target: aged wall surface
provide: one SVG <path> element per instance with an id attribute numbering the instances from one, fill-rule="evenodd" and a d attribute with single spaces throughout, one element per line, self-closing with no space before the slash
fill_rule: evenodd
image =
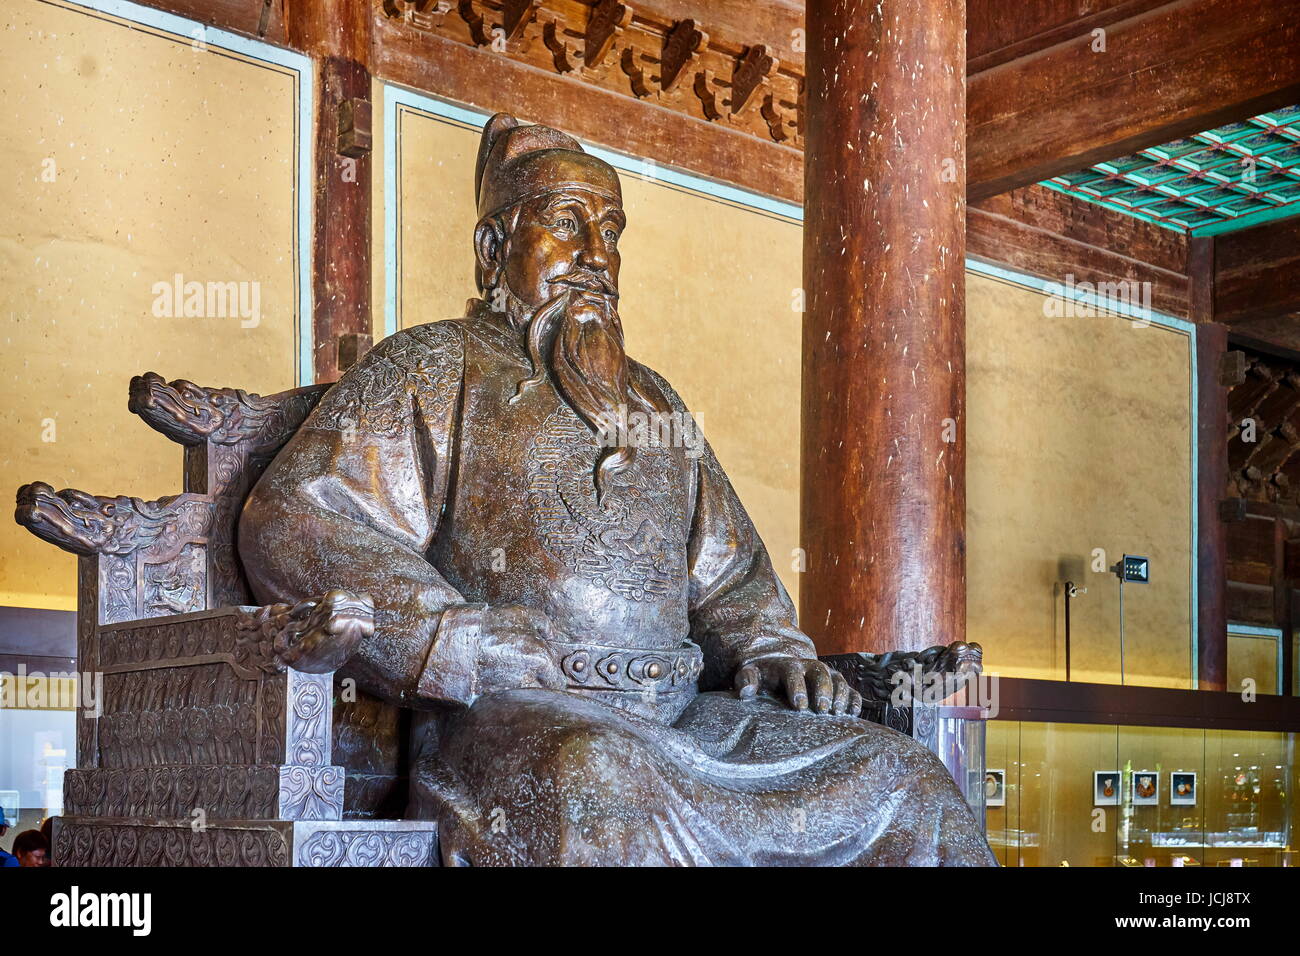
<path id="1" fill-rule="evenodd" d="M 1065 679 L 1062 584 L 1069 579 L 1089 591 L 1072 602 L 1072 678 L 1077 681 L 1119 682 L 1119 600 L 1117 577 L 1094 566 L 1110 567 L 1126 552 L 1151 559 L 1151 583 L 1125 585 L 1125 679 L 1130 684 L 1191 687 L 1191 637 L 1192 517 L 1189 343 L 1185 333 L 1116 316 L 1051 315 L 1056 305 L 1041 293 L 972 274 L 968 278 L 968 637 L 986 646 L 986 667 L 1008 676 Z"/>
<path id="2" fill-rule="evenodd" d="M 294 71 L 223 49 L 214 40 L 123 23 L 96 11 L 31 0 L 7 0 L 0 38 L 0 105 L 7 132 L 0 197 L 6 215 L 0 226 L 0 336 L 5 346 L 0 354 L 0 484 L 10 496 L 19 484 L 37 479 L 98 493 L 156 497 L 181 491 L 180 450 L 126 411 L 128 378 L 149 369 L 174 377 L 268 392 L 294 387 L 298 309 L 297 210 L 298 77 Z M 9 521 L 0 522 L 0 604 L 67 609 L 74 607 L 75 560 Z M 181 275 L 181 302 L 155 289 L 156 282 L 173 289 Z M 203 292 L 187 312 L 189 282 L 204 283 Z M 207 283 L 224 284 L 210 305 Z"/>

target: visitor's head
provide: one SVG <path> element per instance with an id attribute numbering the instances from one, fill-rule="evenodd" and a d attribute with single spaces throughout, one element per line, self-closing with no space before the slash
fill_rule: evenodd
<path id="1" fill-rule="evenodd" d="M 42 867 L 48 865 L 49 846 L 45 837 L 39 830 L 27 830 L 20 833 L 14 840 L 12 852 L 22 867 Z"/>

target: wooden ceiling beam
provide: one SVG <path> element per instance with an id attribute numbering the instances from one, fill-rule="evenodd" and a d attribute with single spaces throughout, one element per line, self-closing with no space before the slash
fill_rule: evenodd
<path id="1" fill-rule="evenodd" d="M 1300 100 L 1300 0 L 1178 0 L 1105 27 L 1103 51 L 1090 33 L 975 74 L 968 78 L 968 196 L 974 201 Z"/>
<path id="2" fill-rule="evenodd" d="M 1188 317 L 1191 311 L 1187 239 L 1172 231 L 1036 185 L 1013 190 L 967 207 L 967 249 L 969 255 L 1060 283 L 1068 273 L 1078 282 L 1150 282 L 1152 308 L 1179 317 Z"/>
<path id="3" fill-rule="evenodd" d="M 1170 2 L 1170 0 L 1035 0 L 1031 3 L 1008 0 L 967 0 L 967 54 L 968 74 L 974 74 L 1012 60 L 1033 54 L 1062 42 L 1090 34 L 1093 29 L 1106 28 L 1114 23 Z"/>

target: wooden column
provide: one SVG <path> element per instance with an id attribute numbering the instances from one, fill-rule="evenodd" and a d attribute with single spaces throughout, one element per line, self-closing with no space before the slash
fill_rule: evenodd
<path id="1" fill-rule="evenodd" d="M 1198 478 L 1198 536 L 1196 557 L 1198 586 L 1198 687 L 1209 690 L 1225 690 L 1227 667 L 1227 613 L 1226 588 L 1227 534 L 1219 507 L 1226 494 L 1228 435 L 1227 389 L 1221 382 L 1221 363 L 1227 347 L 1227 329 L 1219 323 L 1197 325 L 1196 369 L 1198 390 L 1197 474 Z"/>
<path id="2" fill-rule="evenodd" d="M 1197 656 L 1198 688 L 1206 690 L 1225 690 L 1227 672 L 1227 530 L 1220 513 L 1220 504 L 1227 495 L 1228 451 L 1228 389 L 1223 381 L 1223 362 L 1227 347 L 1227 327 L 1214 323 L 1215 238 L 1191 238 L 1188 251 L 1190 317 L 1196 324 L 1196 366 L 1198 406 L 1197 457 L 1197 545 L 1196 549 L 1198 625 L 1198 651 Z"/>
<path id="3" fill-rule="evenodd" d="M 804 277 L 807 309 L 803 332 L 801 542 L 808 556 L 801 587 L 803 624 L 823 653 L 919 648 L 962 639 L 965 633 L 964 262 L 965 240 L 965 0 L 808 0 L 807 16 Z"/>
<path id="4" fill-rule="evenodd" d="M 315 63 L 316 97 L 312 267 L 313 297 L 313 363 L 316 382 L 332 382 L 371 345 L 371 194 L 370 105 L 371 8 L 364 0 L 287 0 L 286 25 L 290 45 L 311 55 Z"/>

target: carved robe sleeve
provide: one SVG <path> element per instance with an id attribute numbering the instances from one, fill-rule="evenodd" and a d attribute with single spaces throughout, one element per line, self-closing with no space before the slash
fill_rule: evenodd
<path id="1" fill-rule="evenodd" d="M 701 682 L 702 689 L 729 689 L 737 669 L 744 664 L 762 658 L 781 656 L 816 659 L 816 650 L 811 640 L 798 629 L 795 607 L 774 570 L 762 541 L 712 451 L 706 444 L 698 461 L 697 498 L 688 549 L 691 629 L 692 638 L 704 651 L 705 667 Z"/>
<path id="2" fill-rule="evenodd" d="M 695 497 L 688 547 L 688 560 L 691 639 L 701 646 L 705 659 L 701 689 L 730 689 L 736 670 L 745 663 L 767 657 L 786 656 L 815 660 L 816 646 L 798 628 L 795 608 L 775 571 L 763 543 L 710 446 L 696 432 Z M 681 399 L 659 375 L 651 374 L 673 409 L 684 416 L 690 415 Z"/>
<path id="3" fill-rule="evenodd" d="M 369 593 L 376 606 L 376 631 L 341 670 L 365 690 L 406 706 L 431 706 L 442 701 L 469 702 L 480 605 L 470 605 L 425 559 L 443 506 L 463 368 L 463 334 L 453 324 L 441 323 L 399 332 L 380 343 L 344 375 L 270 467 L 248 500 L 240 525 L 240 552 L 254 591 L 262 601 L 292 601 L 337 588 Z"/>

